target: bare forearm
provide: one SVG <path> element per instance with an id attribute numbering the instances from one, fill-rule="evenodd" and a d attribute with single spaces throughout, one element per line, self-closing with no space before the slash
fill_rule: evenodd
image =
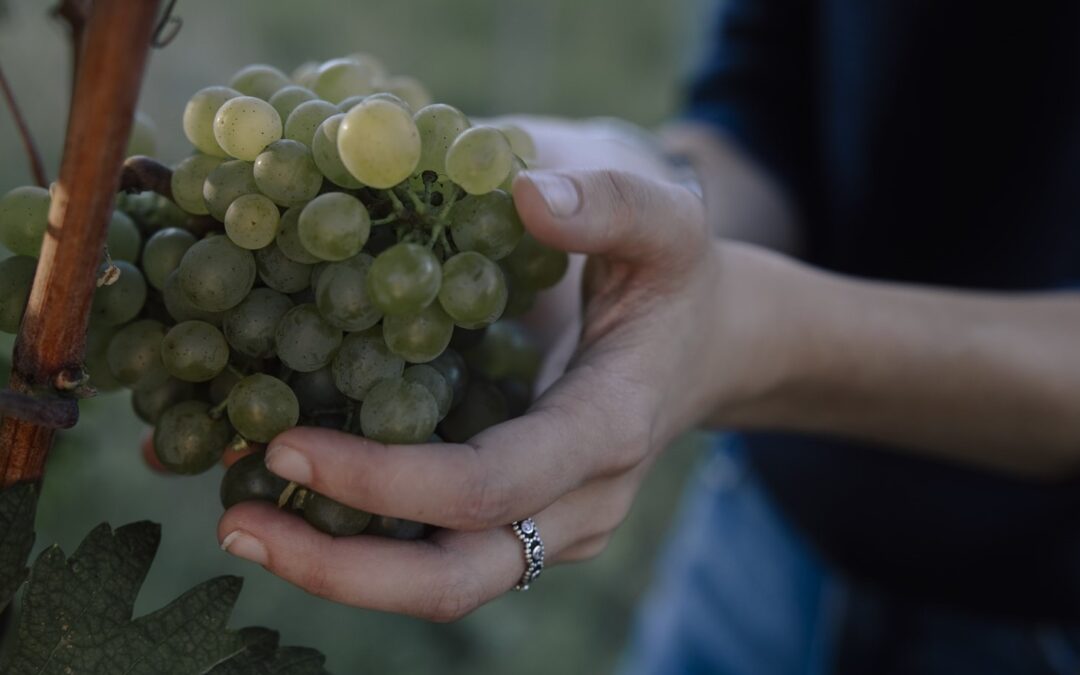
<path id="1" fill-rule="evenodd" d="M 854 437 L 1032 475 L 1054 476 L 1080 465 L 1080 369 L 1076 346 L 1080 333 L 1080 296 L 1074 293 L 984 294 L 853 280 L 829 274 L 746 249 L 723 257 L 731 263 L 723 276 L 730 278 L 740 272 L 752 278 L 739 283 L 754 288 L 750 322 L 773 334 L 758 335 L 744 370 L 761 373 L 757 386 L 748 386 L 714 417 L 716 423 L 730 427 L 783 429 Z"/>

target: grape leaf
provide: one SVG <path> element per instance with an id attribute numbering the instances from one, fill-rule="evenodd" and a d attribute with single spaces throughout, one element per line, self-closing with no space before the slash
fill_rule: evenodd
<path id="1" fill-rule="evenodd" d="M 42 552 L 31 569 L 16 628 L 16 646 L 0 668 L 0 673 L 76 675 L 126 675 L 280 673 L 291 675 L 323 675 L 323 656 L 312 650 L 277 647 L 277 634 L 265 629 L 226 630 L 226 624 L 242 585 L 242 579 L 228 576 L 212 579 L 193 588 L 163 608 L 133 620 L 133 605 L 161 540 L 158 525 L 141 521 L 113 531 L 107 524 L 94 529 L 69 559 L 56 545 Z"/>
<path id="2" fill-rule="evenodd" d="M 20 483 L 0 492 L 0 612 L 5 609 L 26 577 L 28 570 L 26 565 L 35 539 L 33 526 L 36 509 L 37 490 L 35 485 L 30 483 Z"/>

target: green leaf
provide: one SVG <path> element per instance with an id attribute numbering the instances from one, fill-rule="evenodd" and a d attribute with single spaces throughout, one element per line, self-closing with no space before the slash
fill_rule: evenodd
<path id="1" fill-rule="evenodd" d="M 277 647 L 277 635 L 265 629 L 227 630 L 226 625 L 243 583 L 238 577 L 216 577 L 188 591 L 162 609 L 132 620 L 133 605 L 160 543 L 160 529 L 156 524 L 141 522 L 112 530 L 105 524 L 94 529 L 69 559 L 56 545 L 44 551 L 34 563 L 18 620 L 15 648 L 0 669 L 1 673 L 75 675 L 124 675 L 282 673 L 301 675 L 325 673 L 322 655 L 310 650 Z"/>
<path id="2" fill-rule="evenodd" d="M 20 483 L 0 492 L 0 612 L 5 609 L 25 579 L 28 571 L 26 564 L 30 554 L 35 538 L 33 527 L 36 509 L 37 489 L 33 483 Z"/>

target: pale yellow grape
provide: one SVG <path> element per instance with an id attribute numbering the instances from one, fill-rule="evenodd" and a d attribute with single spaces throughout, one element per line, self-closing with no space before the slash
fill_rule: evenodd
<path id="1" fill-rule="evenodd" d="M 245 95 L 267 100 L 280 89 L 290 84 L 289 78 L 277 68 L 263 64 L 253 64 L 243 68 L 232 77 L 229 86 Z"/>
<path id="2" fill-rule="evenodd" d="M 296 107 L 289 116 L 285 123 L 284 132 L 284 138 L 300 142 L 310 147 L 316 130 L 324 120 L 340 112 L 336 106 L 326 101 L 320 100 L 311 100 L 303 103 Z"/>
<path id="3" fill-rule="evenodd" d="M 262 194 L 248 194 L 236 198 L 227 209 L 224 221 L 227 236 L 237 245 L 245 249 L 254 250 L 264 248 L 275 240 L 279 227 L 279 210 L 272 200 Z"/>
<path id="4" fill-rule="evenodd" d="M 526 170 L 526 165 L 521 158 L 515 155 L 512 159 L 511 169 L 507 176 L 499 187 L 499 189 L 512 194 L 513 181 L 520 172 Z"/>
<path id="5" fill-rule="evenodd" d="M 357 52 L 344 57 L 348 59 L 365 65 L 374 73 L 373 80 L 376 81 L 383 79 L 387 76 L 387 72 L 383 63 L 375 57 L 369 54 L 361 52 Z"/>
<path id="6" fill-rule="evenodd" d="M 229 156 L 218 143 L 214 136 L 213 122 L 218 111 L 225 102 L 243 94 L 231 88 L 220 86 L 211 86 L 196 92 L 187 103 L 183 115 L 183 130 L 189 141 L 202 153 L 223 158 Z"/>
<path id="7" fill-rule="evenodd" d="M 344 114 L 337 114 L 326 119 L 317 129 L 312 142 L 311 150 L 314 161 L 320 172 L 329 180 L 335 184 L 348 189 L 357 189 L 363 185 L 353 177 L 342 163 L 337 145 L 337 140 L 340 123 L 344 118 Z"/>
<path id="8" fill-rule="evenodd" d="M 282 139 L 268 146 L 256 159 L 254 165 L 254 177 L 259 190 L 277 204 L 288 207 L 302 204 L 316 197 L 323 183 L 323 177 L 313 160 L 311 150 L 300 142 L 288 139 Z"/>
<path id="9" fill-rule="evenodd" d="M 341 112 L 348 112 L 351 108 L 367 99 L 369 95 L 355 95 L 347 98 L 338 103 L 338 107 Z"/>
<path id="10" fill-rule="evenodd" d="M 385 100 L 372 100 L 361 103 L 345 114 L 338 131 L 338 149 L 342 162 L 352 175 L 363 184 L 380 189 L 390 188 L 407 179 L 417 167 L 421 153 L 421 144 L 419 132 L 410 114 L 399 106 Z"/>
<path id="11" fill-rule="evenodd" d="M 376 82 L 375 90 L 393 94 L 404 100 L 412 109 L 417 110 L 432 103 L 431 95 L 420 81 L 410 76 L 391 76 Z"/>
<path id="12" fill-rule="evenodd" d="M 470 194 L 485 194 L 499 187 L 512 170 L 514 156 L 507 138 L 496 128 L 488 126 L 478 126 L 464 131 L 453 143 L 446 153 L 446 175 Z"/>
<path id="13" fill-rule="evenodd" d="M 219 145 L 230 155 L 240 160 L 253 161 L 269 144 L 282 138 L 282 122 L 276 110 L 264 100 L 250 96 L 243 96 L 228 100 L 220 108 L 214 118 L 214 135 Z"/>
<path id="14" fill-rule="evenodd" d="M 365 97 L 365 100 L 385 100 L 399 106 L 407 111 L 411 115 L 413 114 L 413 110 L 409 104 L 398 96 L 388 92 L 378 92 Z"/>
<path id="15" fill-rule="evenodd" d="M 348 97 L 370 93 L 374 90 L 373 85 L 378 74 L 373 64 L 346 58 L 341 59 L 333 59 L 324 63 L 319 69 L 312 88 L 314 92 L 322 98 L 335 104 Z"/>
<path id="16" fill-rule="evenodd" d="M 314 100 L 318 97 L 308 88 L 296 85 L 289 85 L 279 90 L 269 99 L 269 103 L 276 109 L 283 123 L 295 108 L 306 101 Z"/>
<path id="17" fill-rule="evenodd" d="M 137 111 L 134 118 L 126 152 L 127 157 L 139 155 L 152 156 L 156 154 L 156 145 L 157 127 L 151 118 L 141 111 Z"/>
<path id="18" fill-rule="evenodd" d="M 209 174 L 223 162 L 223 158 L 204 154 L 195 154 L 183 160 L 174 168 L 171 179 L 171 187 L 174 201 L 182 209 L 188 213 L 196 215 L 204 215 L 210 213 L 203 196 L 205 181 Z"/>
<path id="19" fill-rule="evenodd" d="M 298 85 L 310 89 L 314 83 L 315 77 L 321 64 L 315 61 L 308 61 L 303 63 L 291 72 L 291 81 Z"/>
<path id="20" fill-rule="evenodd" d="M 210 214 L 219 221 L 223 221 L 228 208 L 235 199 L 246 194 L 258 193 L 258 188 L 255 182 L 253 172 L 253 163 L 240 160 L 232 160 L 223 162 L 211 171 L 203 184 L 203 199 Z"/>
<path id="21" fill-rule="evenodd" d="M 535 144 L 530 134 L 519 126 L 511 124 L 504 124 L 496 127 L 505 135 L 509 142 L 513 153 L 526 164 L 530 164 L 536 161 L 537 157 L 537 152 Z"/>
<path id="22" fill-rule="evenodd" d="M 459 110 L 451 106 L 443 104 L 433 104 L 421 108 L 413 117 L 420 134 L 422 149 L 421 156 L 417 169 L 418 173 L 429 169 L 439 174 L 445 174 L 445 159 L 447 151 L 457 137 L 471 126 L 467 117 Z"/>

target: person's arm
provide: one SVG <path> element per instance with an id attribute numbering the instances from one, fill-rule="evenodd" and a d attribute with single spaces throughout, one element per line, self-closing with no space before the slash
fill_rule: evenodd
<path id="1" fill-rule="evenodd" d="M 778 258 L 766 259 L 759 253 L 744 251 L 728 254 L 726 274 L 735 284 L 756 289 L 733 301 L 727 291 L 716 299 L 741 305 L 742 319 L 717 309 L 714 315 L 728 330 L 745 334 L 734 342 L 766 341 L 740 358 L 749 359 L 751 390 L 734 396 L 719 393 L 711 422 L 722 427 L 763 428 L 835 434 L 873 441 L 951 459 L 1047 478 L 1061 478 L 1080 467 L 1080 354 L 1080 295 L 1067 292 L 990 294 L 843 278 Z M 716 377 L 720 379 L 724 365 L 716 364 Z"/>

